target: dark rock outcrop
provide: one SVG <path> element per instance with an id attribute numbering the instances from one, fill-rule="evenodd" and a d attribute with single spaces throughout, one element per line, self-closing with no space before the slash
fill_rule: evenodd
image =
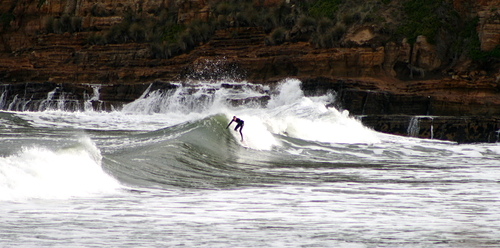
<path id="1" fill-rule="evenodd" d="M 443 54 L 443 44 L 431 44 L 425 36 L 418 36 L 413 44 L 405 39 L 381 41 L 388 29 L 362 23 L 349 29 L 336 48 L 318 48 L 309 41 L 309 37 L 297 37 L 279 45 L 267 46 L 264 41 L 270 32 L 262 27 L 238 27 L 234 25 L 216 31 L 207 42 L 198 44 L 187 53 L 165 59 L 156 58 L 147 43 L 124 42 L 120 44 L 96 44 L 87 42 L 94 35 L 103 35 L 114 26 L 120 24 L 129 13 L 145 16 L 156 14 L 170 7 L 177 7 L 177 21 L 180 25 L 196 19 L 205 20 L 210 17 L 210 1 L 202 0 L 176 1 L 134 1 L 130 0 L 102 1 L 53 0 L 49 1 L 17 0 L 0 1 L 0 88 L 1 92 L 0 109 L 37 110 L 65 105 L 68 110 L 88 109 L 109 110 L 139 98 L 149 86 L 151 90 L 172 90 L 176 85 L 167 83 L 182 80 L 197 80 L 244 79 L 252 82 L 272 85 L 287 77 L 299 78 L 306 95 L 316 95 L 334 91 L 337 96 L 337 107 L 349 110 L 351 114 L 365 116 L 363 122 L 379 131 L 407 135 L 410 116 L 435 116 L 419 119 L 420 126 L 419 137 L 453 140 L 461 142 L 494 142 L 500 114 L 500 62 L 493 60 L 482 64 L 474 63 L 462 56 L 445 58 Z M 462 18 L 478 17 L 477 31 L 481 52 L 493 51 L 500 43 L 500 1 L 452 0 L 452 5 Z M 63 17 L 82 22 L 75 32 L 48 32 L 46 23 L 54 18 L 61 21 Z M 230 99 L 230 104 L 264 104 L 268 98 L 253 99 Z M 389 1 L 386 14 L 401 8 L 404 1 Z M 265 8 L 280 4 L 277 0 L 254 1 Z M 432 119 L 433 135 L 425 128 Z"/>
<path id="2" fill-rule="evenodd" d="M 455 141 L 461 143 L 488 142 L 499 142 L 500 118 L 496 117 L 487 118 L 481 117 L 458 117 L 436 116 L 418 116 L 396 115 L 372 115 L 370 116 L 365 116 L 361 118 L 362 122 L 367 126 L 381 132 L 413 137 L 442 140 Z"/>
<path id="3" fill-rule="evenodd" d="M 46 83 L 20 83 L 16 84 L 0 85 L 0 110 L 27 111 L 38 111 L 52 109 L 62 109 L 71 111 L 92 110 L 107 111 L 121 108 L 123 104 L 131 102 L 139 98 L 150 86 L 150 90 L 159 90 L 157 89 L 169 90 L 176 87 L 168 82 L 155 82 L 152 84 L 106 85 L 94 84 L 95 85 L 87 84 L 56 83 L 48 82 Z"/>

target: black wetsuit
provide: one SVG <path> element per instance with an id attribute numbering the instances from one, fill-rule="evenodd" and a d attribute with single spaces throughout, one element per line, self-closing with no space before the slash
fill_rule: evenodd
<path id="1" fill-rule="evenodd" d="M 238 118 L 234 119 L 233 118 L 226 128 L 228 128 L 233 122 L 233 121 L 237 123 L 236 127 L 234 128 L 235 132 L 236 130 L 237 132 L 239 127 L 239 131 L 242 139 L 243 141 L 242 129 L 244 125 L 244 121 Z"/>
<path id="2" fill-rule="evenodd" d="M 244 125 L 244 121 L 238 118 L 237 117 L 235 121 L 237 124 L 234 130 L 236 131 L 239 127 L 240 128 L 240 132 Z"/>

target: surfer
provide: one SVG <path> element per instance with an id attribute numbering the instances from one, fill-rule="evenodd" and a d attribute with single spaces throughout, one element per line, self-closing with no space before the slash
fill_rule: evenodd
<path id="1" fill-rule="evenodd" d="M 235 116 L 233 116 L 233 118 L 226 128 L 227 128 L 234 122 L 238 123 L 237 124 L 235 128 L 234 127 L 234 131 L 238 131 L 238 127 L 239 129 L 239 130 L 241 137 L 241 141 L 243 141 L 242 129 L 244 125 L 244 121 L 240 119 Z"/>

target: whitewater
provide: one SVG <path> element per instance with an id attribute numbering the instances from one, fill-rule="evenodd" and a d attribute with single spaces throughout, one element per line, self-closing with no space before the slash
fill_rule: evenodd
<path id="1" fill-rule="evenodd" d="M 188 81 L 175 83 L 177 88 L 169 90 L 146 90 L 141 97 L 119 109 L 108 112 L 93 110 L 89 102 L 80 110 L 68 109 L 50 95 L 37 111 L 14 111 L 7 106 L 0 113 L 0 247 L 7 247 L 270 247 L 497 247 L 500 242 L 500 146 L 496 143 L 464 144 L 383 134 L 366 127 L 346 110 L 335 108 L 335 91 L 319 96 L 305 96 L 299 80 L 287 79 L 275 86 L 264 86 L 241 81 Z M 244 120 L 243 141 L 234 129 L 235 123 L 226 128 L 233 115 Z M 99 101 L 97 85 L 89 101 Z"/>

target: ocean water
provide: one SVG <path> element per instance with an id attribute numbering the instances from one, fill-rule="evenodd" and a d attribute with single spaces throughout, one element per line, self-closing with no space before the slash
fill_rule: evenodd
<path id="1" fill-rule="evenodd" d="M 165 92 L 145 92 L 142 97 L 118 110 L 110 112 L 92 111 L 67 111 L 59 105 L 36 112 L 0 111 L 0 247 L 291 247 L 500 247 L 500 146 L 496 144 L 462 144 L 389 135 L 376 132 L 364 126 L 346 111 L 324 107 L 335 100 L 334 94 L 306 98 L 300 88 L 300 80 L 284 80 L 276 89 L 243 82 L 181 82 L 176 90 Z M 226 127 L 234 114 L 244 120 L 244 140 L 240 141 L 239 133 Z M 270 96 L 269 102 L 247 101 L 241 105 L 233 105 L 229 99 L 257 99 Z"/>

